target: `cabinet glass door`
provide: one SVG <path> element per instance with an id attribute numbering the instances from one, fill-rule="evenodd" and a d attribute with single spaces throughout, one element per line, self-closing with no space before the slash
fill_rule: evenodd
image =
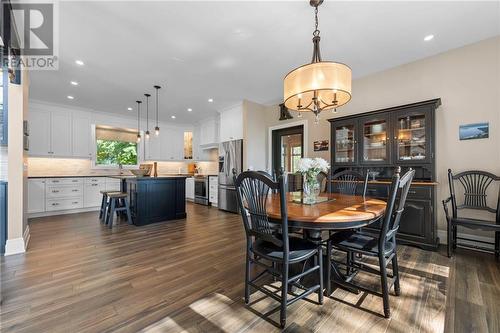
<path id="1" fill-rule="evenodd" d="M 387 163 L 389 160 L 389 152 L 387 138 L 388 140 L 388 123 L 387 119 L 378 119 L 374 120 L 367 120 L 362 123 L 362 158 L 364 163 Z"/>
<path id="2" fill-rule="evenodd" d="M 355 147 L 356 143 L 355 126 L 355 123 L 340 125 L 335 128 L 335 163 L 354 163 L 355 161 L 356 152 Z"/>
<path id="3" fill-rule="evenodd" d="M 422 161 L 426 159 L 428 154 L 426 142 L 426 118 L 425 114 L 415 114 L 402 115 L 397 117 L 396 122 L 396 131 L 397 145 L 396 152 L 398 161 Z"/>

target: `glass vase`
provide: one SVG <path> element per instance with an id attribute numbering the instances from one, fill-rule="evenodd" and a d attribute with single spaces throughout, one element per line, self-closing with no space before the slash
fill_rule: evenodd
<path id="1" fill-rule="evenodd" d="M 303 203 L 306 204 L 313 204 L 317 202 L 317 198 L 320 192 L 320 186 L 318 181 L 316 177 L 310 177 L 304 176 L 303 185 Z"/>

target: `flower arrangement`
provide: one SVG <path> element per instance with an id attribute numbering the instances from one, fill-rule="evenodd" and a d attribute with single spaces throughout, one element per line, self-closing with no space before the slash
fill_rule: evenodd
<path id="1" fill-rule="evenodd" d="M 304 202 L 310 204 L 315 203 L 317 195 L 319 194 L 320 188 L 319 189 L 320 184 L 318 182 L 317 177 L 320 172 L 328 172 L 330 166 L 328 162 L 322 158 L 303 158 L 299 160 L 297 167 L 299 172 L 303 175 L 303 186 Z"/>

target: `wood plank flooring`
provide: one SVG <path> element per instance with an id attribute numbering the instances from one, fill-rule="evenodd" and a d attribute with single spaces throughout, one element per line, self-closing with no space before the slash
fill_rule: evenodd
<path id="1" fill-rule="evenodd" d="M 275 323 L 279 317 L 279 312 L 271 312 L 278 304 L 256 292 L 252 294 L 250 307 L 243 304 L 244 260 L 245 239 L 243 227 L 238 215 L 226 213 L 204 206 L 187 204 L 188 219 L 140 227 L 120 225 L 111 230 L 99 224 L 95 212 L 35 219 L 30 221 L 31 243 L 27 254 L 1 258 L 1 295 L 0 326 L 1 332 L 272 332 L 280 332 Z M 492 256 L 461 250 L 451 261 L 442 252 L 428 252 L 411 247 L 399 246 L 402 296 L 391 296 L 392 318 L 388 320 L 382 317 L 382 299 L 371 295 L 354 295 L 338 288 L 322 307 L 306 300 L 295 303 L 288 310 L 287 332 L 500 332 L 500 266 Z M 314 294 L 310 299 L 316 301 Z"/>

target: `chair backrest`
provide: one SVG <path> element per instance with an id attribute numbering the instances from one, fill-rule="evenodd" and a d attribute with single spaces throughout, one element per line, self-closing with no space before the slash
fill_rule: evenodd
<path id="1" fill-rule="evenodd" d="M 484 210 L 492 213 L 496 213 L 498 221 L 499 217 L 500 195 L 500 188 L 496 208 L 488 206 L 487 196 L 490 185 L 495 182 L 500 180 L 500 177 L 488 172 L 476 170 L 466 171 L 453 175 L 452 170 L 448 168 L 448 175 L 451 200 L 452 203 L 453 217 L 457 218 L 457 211 L 461 209 L 467 209 Z M 457 195 L 455 191 L 455 183 L 462 185 L 463 195 L 463 199 L 457 204 Z"/>
<path id="2" fill-rule="evenodd" d="M 382 251 L 385 249 L 385 243 L 389 241 L 395 241 L 395 237 L 399 227 L 400 221 L 404 208 L 411 183 L 415 174 L 415 170 L 409 169 L 401 178 L 400 174 L 402 169 L 398 166 L 392 178 L 391 187 L 387 203 L 386 210 L 379 236 L 379 250 Z"/>
<path id="3" fill-rule="evenodd" d="M 329 175 L 325 172 L 321 171 L 318 175 L 317 178 L 320 188 L 321 193 L 328 192 L 329 188 L 329 182 L 330 184 Z"/>
<path id="4" fill-rule="evenodd" d="M 268 175 L 256 171 L 244 171 L 235 178 L 235 185 L 237 193 L 240 210 L 246 233 L 248 242 L 251 242 L 251 237 L 272 243 L 282 248 L 286 256 L 289 250 L 288 235 L 287 204 L 286 199 L 285 180 L 282 172 L 279 174 L 277 183 Z M 269 195 L 273 195 L 274 191 L 280 198 L 281 220 L 281 238 L 276 237 L 274 225 L 269 222 L 266 209 Z"/>
<path id="5" fill-rule="evenodd" d="M 340 172 L 333 175 L 331 179 L 331 191 L 335 193 L 339 193 L 349 195 L 353 195 L 360 194 L 364 196 L 366 195 L 367 184 L 368 178 L 368 172 L 365 177 L 361 173 L 351 170 L 345 170 Z M 359 191 L 358 188 L 362 188 L 361 194 Z"/>

